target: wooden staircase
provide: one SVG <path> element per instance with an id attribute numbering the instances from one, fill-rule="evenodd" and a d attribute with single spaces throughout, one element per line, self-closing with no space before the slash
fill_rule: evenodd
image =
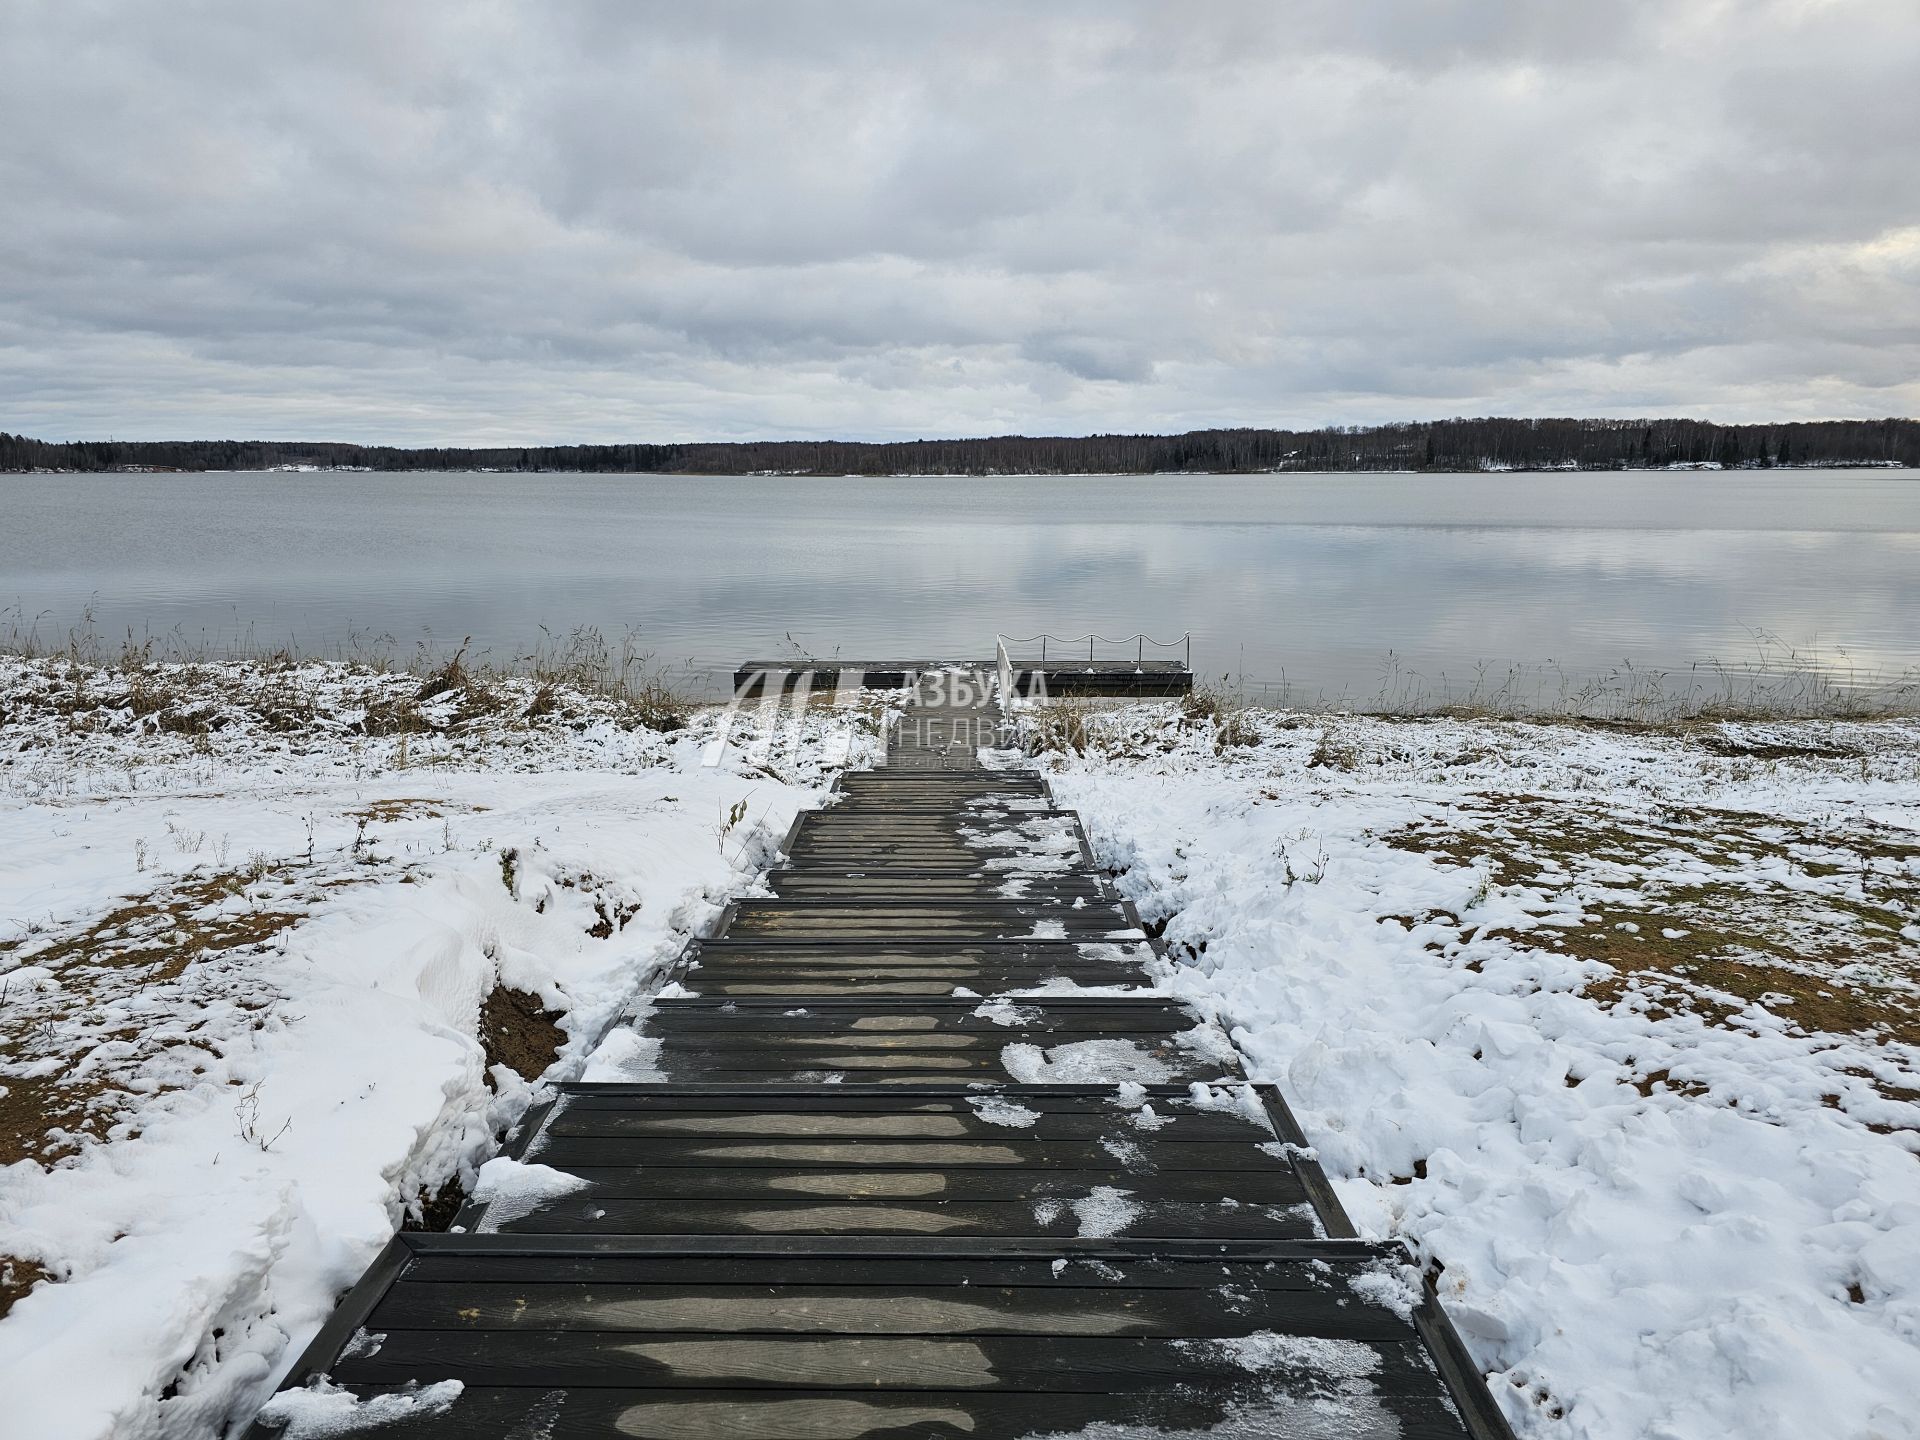
<path id="1" fill-rule="evenodd" d="M 644 1437 L 661 1440 L 839 1440 L 870 1436 L 998 1440 L 1114 1429 L 1236 1436 L 1506 1437 L 1506 1426 L 1431 1295 L 1406 1289 L 1399 1246 L 1359 1241 L 1277 1090 L 1249 1083 L 1225 1031 L 1154 987 L 1165 963 L 1092 860 L 1080 827 L 1033 770 L 981 768 L 994 714 L 924 692 L 893 735 L 886 768 L 843 777 L 832 803 L 797 822 L 768 898 L 738 902 L 715 937 L 690 946 L 671 993 L 622 1017 L 631 1080 L 564 1086 L 511 1136 L 507 1153 L 571 1178 L 560 1194 L 467 1206 L 454 1234 L 397 1236 L 308 1350 L 289 1385 L 321 1375 L 366 1397 L 454 1379 L 464 1387 L 451 1404 L 413 1407 L 375 1434 L 472 1440 Z"/>

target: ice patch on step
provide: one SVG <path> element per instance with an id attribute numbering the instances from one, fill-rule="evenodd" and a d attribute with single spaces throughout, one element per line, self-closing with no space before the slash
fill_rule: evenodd
<path id="1" fill-rule="evenodd" d="M 1403 1320 L 1409 1319 L 1423 1297 L 1414 1268 L 1410 1265 L 1398 1264 L 1383 1260 L 1350 1277 L 1347 1283 L 1354 1292 L 1369 1303 L 1388 1309 Z"/>
<path id="2" fill-rule="evenodd" d="M 1271 1129 L 1270 1123 L 1257 1092 L 1251 1084 L 1220 1084 L 1210 1085 L 1203 1082 L 1193 1082 L 1189 1087 L 1186 1103 L 1195 1110 L 1234 1113 L 1244 1116 L 1265 1129 Z"/>
<path id="3" fill-rule="evenodd" d="M 1097 1186 L 1085 1197 L 1071 1202 L 1071 1207 L 1079 1223 L 1079 1233 L 1081 1237 L 1102 1238 L 1120 1234 L 1138 1217 L 1142 1207 L 1130 1197 L 1130 1192 L 1112 1186 Z"/>
<path id="4" fill-rule="evenodd" d="M 1226 1065 L 1239 1066 L 1239 1054 L 1225 1031 L 1212 1023 L 1202 1023 L 1175 1036 L 1176 1043 L 1199 1056 Z"/>
<path id="5" fill-rule="evenodd" d="M 1397 1437 L 1405 1433 L 1397 1418 L 1383 1406 L 1373 1381 L 1380 1359 L 1372 1349 L 1356 1342 L 1262 1332 L 1241 1336 L 1176 1342 L 1176 1347 L 1192 1355 L 1219 1359 L 1260 1376 L 1272 1376 L 1278 1381 L 1255 1398 L 1230 1403 L 1219 1420 L 1209 1425 L 1177 1429 L 1096 1421 L 1073 1433 L 1029 1434 L 1023 1440 L 1348 1440 L 1355 1435 Z"/>
<path id="6" fill-rule="evenodd" d="M 1044 1012 L 1038 1007 L 1016 1005 L 1003 995 L 987 1001 L 976 1007 L 972 1013 L 975 1018 L 987 1019 L 1000 1026 L 1007 1027 L 1028 1025 L 1042 1018 Z"/>
<path id="7" fill-rule="evenodd" d="M 1139 998 L 1146 994 L 1157 993 L 1157 987 L 1150 985 L 1110 985 L 1086 986 L 1066 977 L 1055 976 L 1038 985 L 1012 990 L 1004 993 L 1013 998 L 1044 998 L 1049 996 L 1080 997 Z"/>
<path id="8" fill-rule="evenodd" d="M 1372 1348 L 1354 1341 L 1260 1331 L 1243 1336 L 1180 1342 L 1180 1347 L 1191 1353 L 1211 1350 L 1247 1370 L 1262 1371 L 1283 1368 L 1306 1370 L 1317 1376 L 1343 1381 L 1364 1381 L 1379 1368 L 1380 1357 Z"/>
<path id="9" fill-rule="evenodd" d="M 996 1095 L 974 1095 L 967 1098 L 980 1119 L 990 1124 L 1018 1128 L 1030 1128 L 1038 1121 L 1041 1113 L 1004 1097 Z"/>
<path id="10" fill-rule="evenodd" d="M 662 1042 L 656 1038 L 643 1037 L 631 1029 L 623 1026 L 610 1031 L 587 1061 L 579 1079 L 587 1083 L 662 1083 L 668 1078 L 657 1066 Z"/>
<path id="11" fill-rule="evenodd" d="M 488 1161 L 480 1168 L 472 1199 L 485 1203 L 486 1208 L 476 1228 L 476 1233 L 491 1233 L 550 1202 L 588 1187 L 588 1182 L 564 1171 L 540 1164 L 530 1164 L 502 1156 Z"/>
<path id="12" fill-rule="evenodd" d="M 1138 1143 L 1126 1137 L 1107 1137 L 1100 1141 L 1101 1147 L 1105 1150 L 1124 1166 L 1130 1169 L 1138 1169 L 1146 1164 L 1146 1155 Z"/>
<path id="13" fill-rule="evenodd" d="M 1036 1218 L 1042 1226 L 1050 1225 L 1060 1218 L 1063 1209 L 1070 1209 L 1077 1222 L 1079 1236 L 1083 1238 L 1106 1238 L 1122 1233 L 1139 1215 L 1143 1207 L 1131 1198 L 1131 1192 L 1113 1186 L 1095 1186 L 1087 1196 L 1067 1202 L 1052 1198 L 1040 1200 L 1033 1207 Z"/>
<path id="14" fill-rule="evenodd" d="M 1002 1066 L 1017 1082 L 1032 1084 L 1112 1084 L 1124 1081 L 1159 1083 L 1168 1080 L 1174 1072 L 1164 1061 L 1140 1049 L 1134 1041 L 1118 1038 L 1100 1038 L 1059 1045 L 1045 1049 L 1032 1044 L 1015 1044 L 1004 1047 L 1001 1053 Z"/>
<path id="15" fill-rule="evenodd" d="M 401 1420 L 437 1416 L 448 1411 L 465 1388 L 460 1380 L 444 1380 L 417 1390 L 383 1394 L 364 1400 L 322 1378 L 308 1388 L 286 1391 L 273 1396 L 259 1412 L 258 1419 L 268 1425 L 282 1427 L 278 1440 L 326 1440 L 383 1428 Z"/>

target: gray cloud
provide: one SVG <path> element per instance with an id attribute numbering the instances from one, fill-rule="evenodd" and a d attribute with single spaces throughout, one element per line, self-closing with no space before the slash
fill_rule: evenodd
<path id="1" fill-rule="evenodd" d="M 1920 410 L 1920 14 L 1909 0 L 1614 0 L 1570 7 L 1506 0 L 1011 4 L 856 0 L 683 4 L 604 0 L 347 0 L 265 7 L 228 0 L 12 0 L 0 26 L 0 427 L 49 436 L 297 435 L 405 441 L 961 434 L 1369 421 L 1458 413 L 1693 413 L 1731 420 Z"/>

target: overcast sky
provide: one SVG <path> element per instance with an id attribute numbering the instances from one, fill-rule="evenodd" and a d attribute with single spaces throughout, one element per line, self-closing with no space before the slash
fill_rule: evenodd
<path id="1" fill-rule="evenodd" d="M 1920 4 L 1913 0 L 1189 0 L 1185 3 L 530 0 L 169 0 L 6 0 L 0 7 L 0 428 L 52 438 L 239 436 L 457 442 L 991 434 L 1370 422 L 1464 414 L 1694 414 L 1728 420 L 1920 413 Z"/>

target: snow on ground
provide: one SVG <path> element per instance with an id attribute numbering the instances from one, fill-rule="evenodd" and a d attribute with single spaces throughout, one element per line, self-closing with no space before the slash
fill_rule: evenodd
<path id="1" fill-rule="evenodd" d="M 711 711 L 663 733 L 671 715 L 535 681 L 374 674 L 338 666 L 155 665 L 133 673 L 0 658 L 0 1372 L 9 1432 L 42 1440 L 216 1436 L 251 1413 L 408 1210 L 470 1186 L 538 1084 L 578 1074 L 602 1029 L 737 892 L 755 881 L 797 810 L 817 802 L 836 765 L 870 759 L 879 729 L 873 710 L 815 709 L 792 745 L 737 728 L 715 767 L 700 763 L 719 725 Z M 320 1395 L 304 1403 L 318 1426 L 344 1401 Z"/>
<path id="2" fill-rule="evenodd" d="M 1033 735 L 1092 739 L 1085 752 L 1044 756 L 1061 803 L 1081 809 L 1097 855 L 1179 960 L 1168 985 L 1228 1024 L 1259 1078 L 1280 1082 L 1362 1231 L 1406 1238 L 1430 1273 L 1518 1433 L 1530 1437 L 1920 1436 L 1920 783 L 1920 724 L 1705 725 L 1662 733 L 1482 720 L 1398 721 L 1253 712 L 1232 717 L 1224 746 L 1203 709 L 1157 704 L 1034 718 Z"/>

